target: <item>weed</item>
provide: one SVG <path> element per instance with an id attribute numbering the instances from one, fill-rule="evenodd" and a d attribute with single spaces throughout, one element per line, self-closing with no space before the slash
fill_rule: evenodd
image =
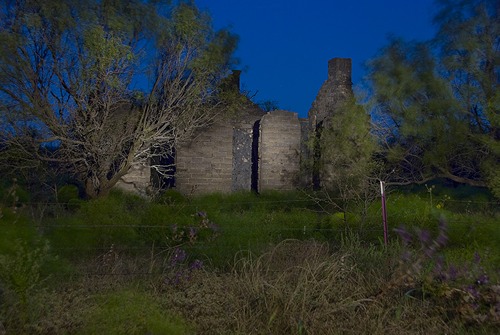
<path id="1" fill-rule="evenodd" d="M 17 240 L 12 254 L 6 254 L 0 255 L 0 289 L 3 288 L 4 304 L 0 305 L 0 309 L 5 316 L 6 324 L 7 329 L 11 328 L 16 329 L 18 326 L 21 330 L 25 324 L 28 324 L 31 316 L 29 308 L 30 304 L 30 296 L 43 279 L 41 275 L 41 269 L 48 257 L 48 253 L 49 247 L 46 241 L 35 247 L 28 245 L 25 241 Z"/>
<path id="2" fill-rule="evenodd" d="M 446 221 L 442 218 L 439 225 L 439 231 L 436 237 L 432 237 L 428 230 L 416 229 L 414 234 L 404 228 L 397 229 L 405 246 L 413 246 L 407 249 L 403 256 L 398 273 L 386 286 L 382 294 L 397 287 L 404 290 L 408 294 L 423 299 L 432 300 L 438 310 L 451 319 L 460 318 L 460 322 L 478 327 L 494 328 L 500 325 L 500 285 L 491 281 L 488 273 L 480 263 L 482 258 L 476 252 L 472 262 L 457 264 L 446 263 L 444 258 L 440 251 L 447 244 L 448 238 Z"/>

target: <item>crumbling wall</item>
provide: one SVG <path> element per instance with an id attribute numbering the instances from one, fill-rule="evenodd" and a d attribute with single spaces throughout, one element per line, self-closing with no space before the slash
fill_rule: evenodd
<path id="1" fill-rule="evenodd" d="M 253 127 L 239 127 L 234 129 L 233 134 L 233 160 L 232 183 L 232 191 L 249 190 L 251 189 L 252 170 L 252 151 L 253 131 Z"/>
<path id="2" fill-rule="evenodd" d="M 312 134 L 314 137 L 314 133 L 311 133 L 310 123 L 308 118 L 300 118 L 299 120 L 301 128 L 301 144 L 300 148 L 301 152 L 300 157 L 300 175 L 299 186 L 305 188 L 309 188 L 312 184 L 312 162 L 314 153 L 311 147 L 312 143 L 310 143 Z"/>
<path id="3" fill-rule="evenodd" d="M 273 111 L 263 116 L 260 122 L 259 157 L 259 190 L 291 190 L 296 188 L 299 180 L 300 168 L 301 136 L 301 126 L 296 112 L 281 111 Z"/>
<path id="4" fill-rule="evenodd" d="M 335 110 L 342 106 L 347 101 L 352 98 L 353 94 L 352 88 L 351 73 L 352 62 L 350 58 L 334 58 L 328 61 L 328 77 L 321 87 L 314 102 L 313 102 L 308 114 L 312 130 L 314 128 L 330 116 L 334 114 Z"/>
<path id="5" fill-rule="evenodd" d="M 176 151 L 176 189 L 184 194 L 219 192 L 227 193 L 231 191 L 232 180 L 233 152 L 233 126 L 228 122 L 220 122 L 203 131 L 195 138 L 190 142 L 179 145 Z"/>
<path id="6" fill-rule="evenodd" d="M 234 122 L 233 141 L 233 168 L 232 191 L 249 190 L 256 190 L 256 180 L 257 176 L 255 170 L 258 165 L 258 157 L 256 153 L 258 145 L 259 133 L 259 125 L 257 124 L 265 113 L 257 105 L 251 104 L 241 112 L 238 122 Z"/>
<path id="7" fill-rule="evenodd" d="M 321 134 L 316 130 L 326 125 L 337 109 L 353 97 L 351 77 L 351 59 L 341 58 L 333 58 L 328 63 L 328 75 L 309 111 L 307 119 L 298 119 L 297 113 L 282 111 L 264 112 L 249 100 L 238 114 L 231 120 L 222 120 L 201 132 L 192 140 L 176 146 L 175 161 L 176 166 L 175 177 L 175 188 L 183 194 L 218 192 L 229 192 L 243 190 L 291 190 L 301 186 L 320 185 L 327 181 L 328 170 L 316 171 L 320 161 L 315 150 L 306 144 Z M 121 188 L 140 193 L 144 193 L 150 186 L 151 170 L 143 166 L 132 170 L 119 184 Z M 236 71 L 226 80 L 226 89 L 239 92 L 239 81 L 240 71 Z"/>
<path id="8" fill-rule="evenodd" d="M 151 170 L 149 164 L 143 163 L 136 163 L 138 164 L 133 164 L 128 173 L 119 180 L 115 186 L 117 188 L 128 192 L 135 193 L 141 195 L 146 196 L 149 191 L 151 191 L 151 185 L 150 181 L 151 177 Z"/>
<path id="9" fill-rule="evenodd" d="M 310 127 L 310 137 L 314 136 L 316 141 L 320 141 L 321 134 L 321 130 L 328 127 L 329 122 L 335 122 L 335 113 L 347 102 L 353 98 L 351 73 L 352 61 L 348 58 L 333 58 L 328 63 L 328 79 L 324 82 L 317 95 L 308 114 Z M 317 147 L 317 143 L 309 157 L 313 159 L 312 166 L 312 176 L 311 183 L 314 189 L 330 187 L 334 173 L 331 166 L 325 158 L 321 156 L 322 149 Z"/>

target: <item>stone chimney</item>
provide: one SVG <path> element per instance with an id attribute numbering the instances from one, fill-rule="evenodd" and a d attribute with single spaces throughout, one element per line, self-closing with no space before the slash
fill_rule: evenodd
<path id="1" fill-rule="evenodd" d="M 229 79 L 229 85 L 230 89 L 236 91 L 236 92 L 240 92 L 240 82 L 241 70 L 232 70 L 232 72 Z"/>
<path id="2" fill-rule="evenodd" d="M 336 110 L 340 107 L 353 96 L 351 70 L 352 62 L 351 58 L 334 58 L 328 61 L 328 78 L 323 84 L 319 92 L 308 113 L 311 125 L 313 129 L 327 118 L 333 116 Z"/>
<path id="3" fill-rule="evenodd" d="M 347 86 L 352 87 L 352 76 L 351 78 L 352 60 L 349 58 L 334 58 L 328 61 L 328 81 L 332 82 L 333 85 L 343 85 Z"/>

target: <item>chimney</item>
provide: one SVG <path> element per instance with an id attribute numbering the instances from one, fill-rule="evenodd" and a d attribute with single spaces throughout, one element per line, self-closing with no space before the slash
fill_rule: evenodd
<path id="1" fill-rule="evenodd" d="M 241 70 L 232 70 L 232 72 L 230 76 L 229 77 L 229 86 L 230 90 L 234 90 L 234 91 L 239 93 L 240 91 L 240 80 Z"/>
<path id="2" fill-rule="evenodd" d="M 349 58 L 334 58 L 328 61 L 328 80 L 333 82 L 337 85 L 344 85 L 351 86 L 352 84 L 351 72 L 352 64 L 352 60 Z"/>

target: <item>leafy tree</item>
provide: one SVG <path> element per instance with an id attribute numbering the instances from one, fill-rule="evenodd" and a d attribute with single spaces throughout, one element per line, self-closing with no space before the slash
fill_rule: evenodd
<path id="1" fill-rule="evenodd" d="M 378 179 L 374 177 L 375 167 L 373 158 L 376 148 L 375 140 L 370 131 L 370 118 L 364 107 L 356 103 L 354 96 L 333 111 L 328 118 L 324 120 L 317 130 L 312 145 L 315 152 L 314 172 L 317 176 L 320 187 L 326 197 L 326 202 L 345 213 L 349 211 L 349 206 L 353 205 L 358 206 L 364 218 L 367 206 L 372 200 L 378 189 L 374 184 Z"/>
<path id="2" fill-rule="evenodd" d="M 500 192 L 499 162 L 500 158 L 500 95 L 498 88 L 500 77 L 500 37 L 499 2 L 492 0 L 472 0 L 450 1 L 438 1 L 439 10 L 435 18 L 439 28 L 435 39 L 427 42 L 406 42 L 394 38 L 369 65 L 371 71 L 369 77 L 373 87 L 373 96 L 377 109 L 377 117 L 381 138 L 386 148 L 384 159 L 395 172 L 391 181 L 398 183 L 423 183 L 435 177 L 443 177 L 462 183 L 478 186 L 487 186 Z"/>
<path id="3" fill-rule="evenodd" d="M 155 155 L 167 156 L 178 141 L 187 139 L 199 128 L 210 124 L 214 118 L 231 108 L 232 95 L 220 90 L 222 80 L 227 74 L 238 39 L 227 30 L 213 31 L 209 15 L 198 10 L 192 1 L 171 2 L 167 1 L 62 0 L 46 1 L 25 0 L 3 2 L 1 6 L 0 50 L 0 115 L 2 135 L 2 157 L 0 164 L 13 163 L 16 168 L 33 168 L 45 161 L 52 162 L 76 176 L 84 185 L 88 196 L 93 197 L 106 194 L 133 165 L 147 162 Z"/>

